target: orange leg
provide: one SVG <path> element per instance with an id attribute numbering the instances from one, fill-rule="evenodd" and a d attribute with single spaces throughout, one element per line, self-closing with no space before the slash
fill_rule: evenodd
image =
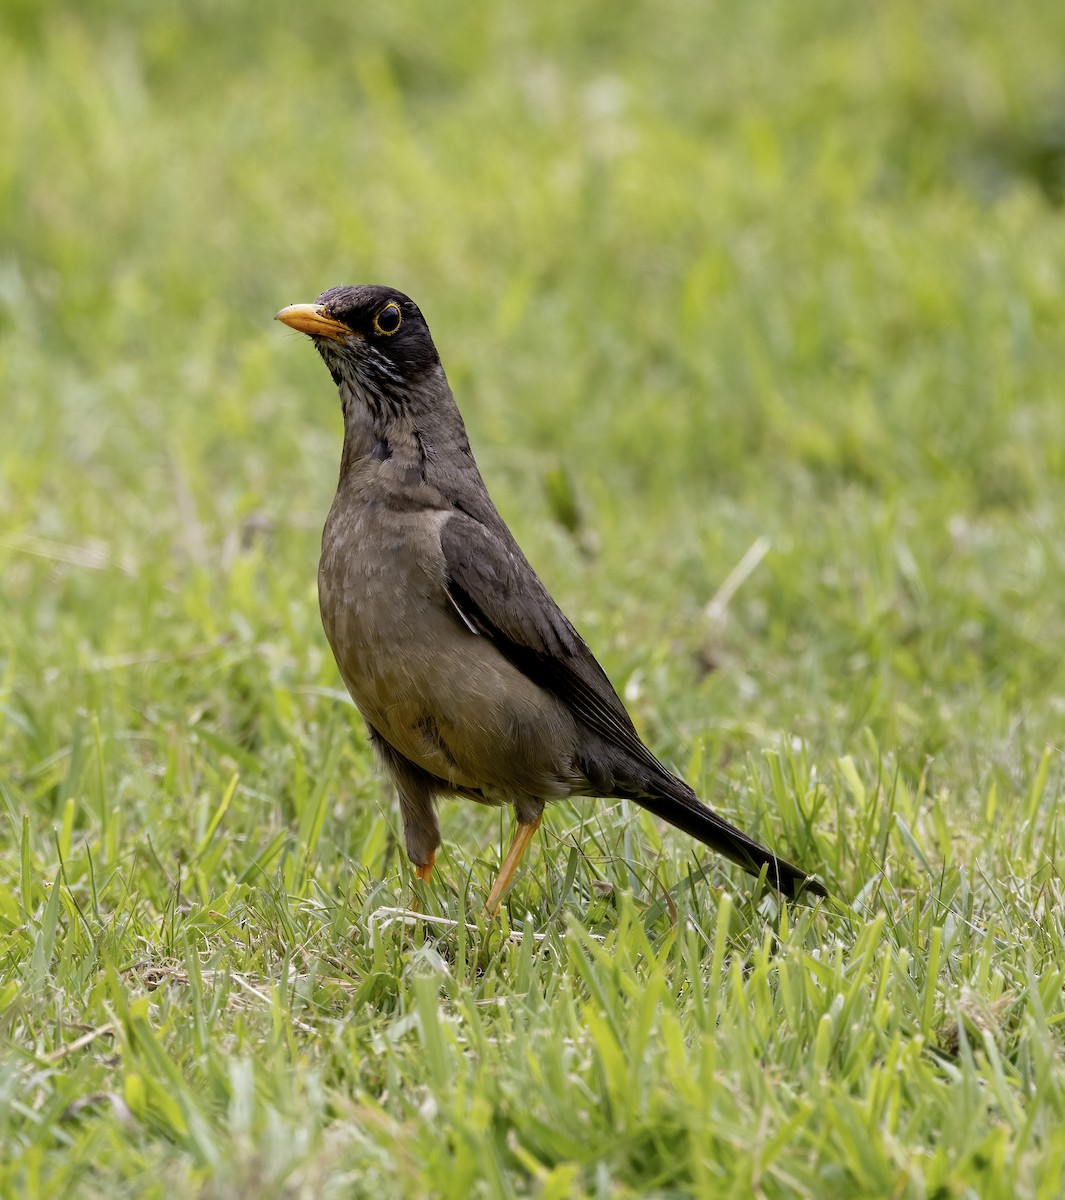
<path id="1" fill-rule="evenodd" d="M 428 883 L 433 867 L 435 860 L 435 852 L 433 852 L 428 862 L 424 864 L 419 864 L 415 866 L 415 875 L 423 884 Z"/>
<path id="2" fill-rule="evenodd" d="M 499 874 L 486 902 L 486 911 L 494 916 L 498 911 L 501 898 L 509 885 L 521 860 L 540 824 L 541 818 L 539 815 L 533 823 L 519 823 L 512 842 L 501 866 Z"/>
<path id="3" fill-rule="evenodd" d="M 428 863 L 422 864 L 415 864 L 415 876 L 423 885 L 428 884 L 435 860 L 435 852 L 433 852 Z M 410 904 L 411 910 L 417 912 L 421 912 L 421 895 L 416 889 Z"/>

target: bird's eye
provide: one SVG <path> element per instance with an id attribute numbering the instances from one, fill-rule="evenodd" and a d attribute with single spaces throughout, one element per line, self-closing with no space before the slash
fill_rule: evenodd
<path id="1" fill-rule="evenodd" d="M 394 303 L 388 303 L 374 316 L 374 327 L 377 332 L 386 335 L 393 335 L 399 328 L 402 321 L 402 314 L 398 305 Z"/>

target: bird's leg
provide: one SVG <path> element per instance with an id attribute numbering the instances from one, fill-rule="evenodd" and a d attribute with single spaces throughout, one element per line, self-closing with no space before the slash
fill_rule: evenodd
<path id="1" fill-rule="evenodd" d="M 494 916 L 498 911 L 501 898 L 509 885 L 521 860 L 540 824 L 542 817 L 542 812 L 531 823 L 519 822 L 514 837 L 501 866 L 499 874 L 486 902 L 486 911 Z"/>
<path id="2" fill-rule="evenodd" d="M 423 884 L 428 883 L 435 861 L 435 851 L 431 853 L 428 863 L 416 864 L 415 869 L 415 875 Z"/>
<path id="3" fill-rule="evenodd" d="M 435 860 L 435 851 L 430 853 L 429 861 L 423 864 L 415 864 L 415 875 L 422 885 L 426 885 L 429 881 Z M 415 891 L 410 906 L 412 912 L 421 912 L 421 892 Z"/>

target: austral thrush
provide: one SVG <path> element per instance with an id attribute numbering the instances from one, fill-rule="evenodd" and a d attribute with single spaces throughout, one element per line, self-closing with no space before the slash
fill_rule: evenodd
<path id="1" fill-rule="evenodd" d="M 441 840 L 435 801 L 448 793 L 514 809 L 518 828 L 486 904 L 494 912 L 539 824 L 546 801 L 570 796 L 627 797 L 757 875 L 764 866 L 769 882 L 789 897 L 826 894 L 822 885 L 799 868 L 778 858 L 701 803 L 691 788 L 665 768 L 644 745 L 603 669 L 533 570 L 488 495 L 427 324 L 417 306 L 404 294 L 383 286 L 338 286 L 323 293 L 315 303 L 286 306 L 276 319 L 311 337 L 339 392 L 345 425 L 338 489 L 324 528 L 318 582 L 322 621 L 343 679 L 369 728 L 370 737 L 398 790 L 407 851 L 419 878 L 427 881 Z"/>

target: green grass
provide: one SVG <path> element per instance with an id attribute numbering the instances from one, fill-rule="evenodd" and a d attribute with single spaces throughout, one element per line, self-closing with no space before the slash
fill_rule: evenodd
<path id="1" fill-rule="evenodd" d="M 1065 1167 L 1065 889 L 1062 883 L 1065 699 L 1065 176 L 1064 5 L 969 3 L 497 4 L 324 6 L 17 2 L 0 22 L 0 1195 L 24 1197 L 733 1196 L 1058 1197 Z M 823 877 L 837 902 L 791 911 L 684 837 L 614 803 L 554 806 L 497 925 L 479 912 L 510 831 L 510 817 L 451 802 L 421 924 L 396 916 L 413 898 L 396 812 L 325 645 L 314 596 L 317 543 L 339 462 L 340 406 L 312 348 L 270 317 L 336 283 L 374 281 L 403 287 L 426 311 L 498 506 L 623 693 L 645 738 L 729 817 Z M 710 619 L 707 605 L 752 548 L 765 553 Z"/>

